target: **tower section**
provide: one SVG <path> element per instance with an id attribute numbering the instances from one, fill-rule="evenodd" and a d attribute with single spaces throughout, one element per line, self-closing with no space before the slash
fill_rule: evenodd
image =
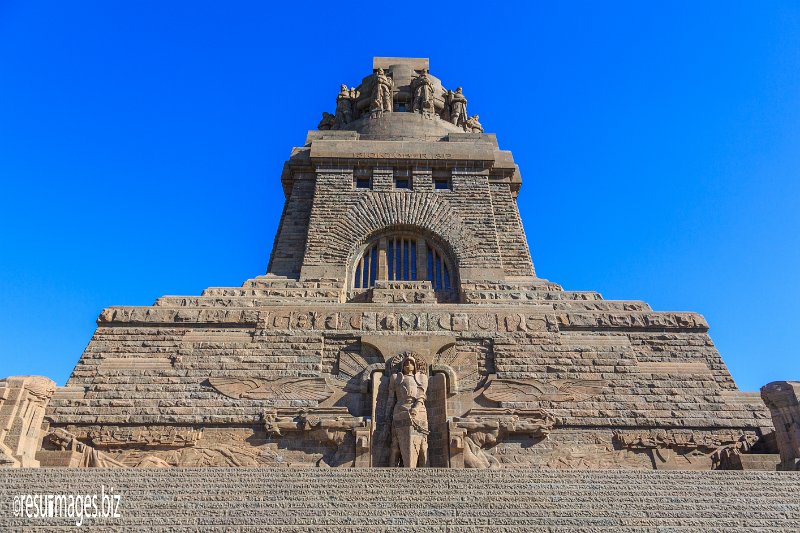
<path id="1" fill-rule="evenodd" d="M 511 153 L 500 149 L 494 135 L 484 133 L 477 115 L 468 116 L 467 101 L 460 87 L 448 91 L 428 70 L 428 59 L 374 58 L 373 72 L 356 87 L 342 86 L 336 100 L 336 115 L 324 113 L 318 130 L 309 132 L 305 146 L 294 150 L 282 173 L 286 204 L 268 268 L 269 274 L 310 282 L 323 279 L 342 288 L 348 301 L 364 299 L 366 291 L 385 281 L 429 281 L 439 301 L 460 302 L 462 285 L 478 282 L 535 281 L 535 274 L 515 199 L 522 183 Z"/>

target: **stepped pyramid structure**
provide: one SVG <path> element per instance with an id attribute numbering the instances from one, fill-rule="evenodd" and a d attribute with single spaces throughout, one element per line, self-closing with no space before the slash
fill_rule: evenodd
<path id="1" fill-rule="evenodd" d="M 800 528 L 800 507 L 786 496 L 800 490 L 796 470 L 800 461 L 800 382 L 774 382 L 757 393 L 740 392 L 708 335 L 708 323 L 696 313 L 654 311 L 642 301 L 610 301 L 593 292 L 573 292 L 536 276 L 516 201 L 523 180 L 511 154 L 469 113 L 462 88 L 448 89 L 428 71 L 428 59 L 375 58 L 372 71 L 357 87 L 340 86 L 334 114 L 328 113 L 285 163 L 281 179 L 286 201 L 266 274 L 246 281 L 242 287 L 209 288 L 200 296 L 164 296 L 149 307 L 111 307 L 101 312 L 95 333 L 64 388 L 39 375 L 0 379 L 0 467 L 55 467 L 36 470 L 0 470 L 0 528 L 31 527 L 31 517 L 1 507 L 20 494 L 68 488 L 88 493 L 103 483 L 124 492 L 126 515 L 89 525 L 170 530 L 325 530 L 380 531 L 411 526 L 418 530 L 567 529 L 690 527 L 695 531 L 729 528 Z M 413 505 L 386 507 L 387 492 Z M 43 526 L 69 526 L 70 521 L 52 519 Z M 761 470 L 773 472 L 715 472 L 711 470 Z"/>
<path id="2" fill-rule="evenodd" d="M 281 176 L 286 201 L 266 274 L 249 280 L 240 288 L 209 288 L 196 297 L 162 297 L 150 307 L 111 307 L 100 313 L 97 330 L 64 388 L 57 389 L 44 413 L 51 433 L 33 459 L 45 465 L 78 465 L 90 448 L 101 463 L 125 466 L 381 466 L 684 469 L 738 468 L 777 463 L 768 443 L 772 431 L 770 414 L 757 393 L 739 392 L 710 338 L 704 317 L 690 312 L 656 312 L 642 301 L 607 301 L 595 292 L 572 292 L 536 276 L 515 199 L 523 181 L 514 160 L 468 111 L 462 88 L 448 90 L 429 72 L 427 59 L 375 58 L 372 72 L 356 87 L 341 86 L 334 114 L 325 113 L 317 130 L 310 131 L 304 146 L 293 149 Z"/>
<path id="3" fill-rule="evenodd" d="M 755 394 L 739 391 L 708 335 L 707 321 L 696 313 L 654 311 L 642 301 L 607 301 L 597 293 L 569 291 L 536 276 L 516 200 L 523 180 L 513 158 L 468 110 L 463 89 L 447 89 L 429 71 L 428 59 L 375 58 L 372 71 L 357 87 L 340 86 L 334 114 L 327 113 L 285 163 L 281 178 L 286 201 L 266 274 L 233 288 L 209 288 L 200 296 L 164 296 L 148 307 L 112 307 L 101 311 L 93 337 L 64 388 L 38 375 L 0 379 L 0 467 L 63 467 L 34 470 L 0 469 L 3 503 L 16 495 L 65 487 L 86 492 L 103 484 L 125 492 L 126 515 L 93 525 L 172 531 L 204 529 L 384 530 L 403 525 L 431 531 L 504 527 L 508 530 L 690 527 L 695 531 L 735 527 L 800 528 L 800 507 L 786 495 L 798 493 L 800 478 L 789 472 L 800 464 L 800 383 L 774 382 Z M 33 525 L 16 509 L 0 513 L 0 529 Z M 711 470 L 764 470 L 773 472 L 715 472 Z"/>

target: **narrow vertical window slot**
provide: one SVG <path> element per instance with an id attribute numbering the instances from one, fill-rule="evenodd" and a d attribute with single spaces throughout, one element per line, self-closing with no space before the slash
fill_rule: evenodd
<path id="1" fill-rule="evenodd" d="M 369 257 L 368 252 L 365 252 L 362 261 L 362 269 L 363 287 L 368 288 L 369 273 L 368 262 Z"/>
<path id="2" fill-rule="evenodd" d="M 434 285 L 436 290 L 441 290 L 442 283 L 441 266 L 441 258 L 438 253 L 435 252 L 434 261 L 436 273 L 435 277 L 435 281 Z"/>
<path id="3" fill-rule="evenodd" d="M 429 246 L 427 249 L 427 261 L 428 265 L 427 266 L 428 280 L 433 284 L 434 277 L 433 258 L 433 251 Z"/>
<path id="4" fill-rule="evenodd" d="M 377 245 L 372 247 L 371 251 L 370 264 L 371 265 L 370 270 L 370 286 L 374 286 L 377 275 L 378 253 L 378 249 Z"/>
<path id="5" fill-rule="evenodd" d="M 388 278 L 393 281 L 394 277 L 394 239 L 390 239 L 386 246 L 386 263 L 389 268 L 389 274 Z"/>
<path id="6" fill-rule="evenodd" d="M 416 244 L 416 240 L 411 240 L 411 253 L 410 251 L 411 259 L 411 280 L 417 280 L 417 261 Z"/>

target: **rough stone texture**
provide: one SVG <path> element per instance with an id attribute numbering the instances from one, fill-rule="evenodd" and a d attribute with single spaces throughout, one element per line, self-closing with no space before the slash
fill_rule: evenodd
<path id="1" fill-rule="evenodd" d="M 198 296 L 164 296 L 148 307 L 111 307 L 101 312 L 95 333 L 67 383 L 56 391 L 46 413 L 52 431 L 65 431 L 62 449 L 42 448 L 41 457 L 53 465 L 91 464 L 115 462 L 128 467 L 241 466 L 381 466 L 389 463 L 387 440 L 375 436 L 388 422 L 385 412 L 390 376 L 401 353 L 413 352 L 431 386 L 424 403 L 429 425 L 430 466 L 481 468 L 604 469 L 774 469 L 776 448 L 770 415 L 757 393 L 739 392 L 710 338 L 704 317 L 690 312 L 656 312 L 642 301 L 606 301 L 598 293 L 569 291 L 536 276 L 516 202 L 522 178 L 510 152 L 501 150 L 495 135 L 473 131 L 464 91 L 448 90 L 422 67 L 428 60 L 382 58 L 357 87 L 341 86 L 335 100 L 336 115 L 329 114 L 290 155 L 281 176 L 286 202 L 266 274 L 246 281 L 242 287 L 211 287 Z"/>
<path id="2" fill-rule="evenodd" d="M 0 380 L 0 466 L 9 467 L 38 467 L 39 463 L 35 457 L 41 442 L 41 430 L 47 404 L 56 387 L 52 380 L 39 376 L 14 376 Z"/>
<path id="3" fill-rule="evenodd" d="M 778 446 L 780 453 L 782 470 L 800 470 L 800 382 L 777 381 L 766 385 L 761 390 L 761 395 L 771 412 Z"/>
<path id="4" fill-rule="evenodd" d="M 800 475 L 781 472 L 622 472 L 585 471 L 414 469 L 213 469 L 131 470 L 26 469 L 0 471 L 0 528 L 4 531 L 74 528 L 74 520 L 15 518 L 12 506 L 14 496 L 32 494 L 99 494 L 103 491 L 120 495 L 119 518 L 85 521 L 81 527 L 106 531 L 353 531 L 573 531 L 685 531 L 702 532 L 757 531 L 800 531 L 800 504 L 792 495 L 800 494 Z"/>

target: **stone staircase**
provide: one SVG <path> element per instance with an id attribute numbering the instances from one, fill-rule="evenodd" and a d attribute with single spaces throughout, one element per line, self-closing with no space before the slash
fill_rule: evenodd
<path id="1" fill-rule="evenodd" d="M 77 469 L 0 469 L 0 531 L 41 531 L 75 527 L 75 520 L 20 518 L 14 516 L 13 499 L 24 494 L 100 494 L 102 489 L 120 495 L 119 518 L 86 519 L 81 528 L 106 531 L 317 531 L 604 531 L 610 528 L 621 531 L 800 531 L 800 473 L 771 472 L 611 471 L 499 470 L 487 471 L 445 469 L 211 469 L 127 470 Z"/>

